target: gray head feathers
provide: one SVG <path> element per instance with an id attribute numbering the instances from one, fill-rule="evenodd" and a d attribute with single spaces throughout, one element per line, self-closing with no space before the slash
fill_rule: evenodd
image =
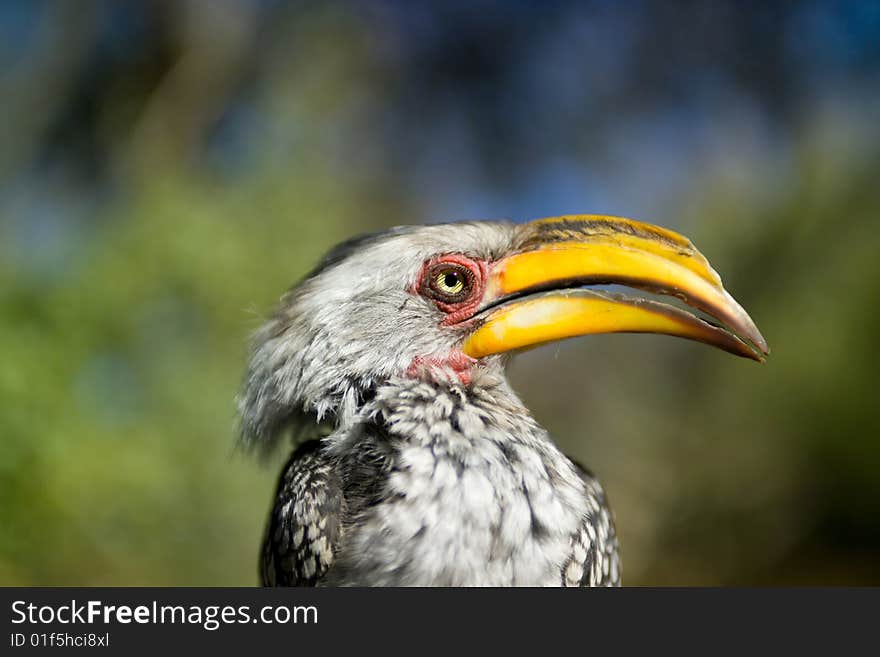
<path id="1" fill-rule="evenodd" d="M 443 315 L 430 301 L 412 292 L 425 262 L 442 254 L 462 254 L 491 261 L 512 250 L 517 226 L 508 222 L 466 222 L 415 227 L 400 227 L 350 240 L 334 248 L 311 273 L 283 297 L 275 315 L 254 334 L 249 364 L 238 403 L 241 416 L 241 442 L 246 446 L 271 447 L 288 427 L 297 440 L 348 424 L 377 386 L 395 376 L 402 375 L 415 359 L 450 352 L 464 336 L 453 326 L 441 326 Z"/>

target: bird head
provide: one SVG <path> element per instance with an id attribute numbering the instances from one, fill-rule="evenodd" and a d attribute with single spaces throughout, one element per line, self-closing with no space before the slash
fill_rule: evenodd
<path id="1" fill-rule="evenodd" d="M 240 401 L 244 442 L 268 444 L 289 424 L 301 430 L 325 420 L 344 425 L 377 387 L 395 377 L 418 377 L 436 380 L 453 378 L 468 386 L 479 375 L 503 369 L 503 355 L 557 340 L 591 334 L 622 332 L 660 333 L 699 341 L 760 362 L 768 352 L 767 344 L 748 314 L 723 288 L 720 277 L 687 238 L 664 228 L 624 218 L 584 215 L 543 219 L 523 224 L 504 222 L 466 222 L 393 229 L 351 240 L 335 247 L 309 275 L 285 295 L 275 315 L 257 332 Z M 675 297 L 710 319 L 703 320 L 695 312 L 635 295 L 612 294 L 584 286 L 609 284 Z"/>

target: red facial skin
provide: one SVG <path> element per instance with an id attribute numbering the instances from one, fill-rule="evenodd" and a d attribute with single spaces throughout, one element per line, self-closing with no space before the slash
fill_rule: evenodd
<path id="1" fill-rule="evenodd" d="M 424 263 L 420 271 L 417 282 L 411 292 L 425 296 L 447 315 L 441 323 L 446 326 L 457 324 L 471 317 L 479 306 L 483 298 L 488 270 L 488 265 L 485 261 L 475 260 L 460 254 L 448 254 L 430 260 Z M 454 303 L 445 302 L 423 294 L 427 272 L 435 267 L 445 263 L 457 265 L 465 268 L 472 273 L 473 288 L 467 298 Z"/>
<path id="2" fill-rule="evenodd" d="M 424 263 L 418 277 L 418 281 L 410 292 L 424 296 L 436 305 L 446 315 L 440 323 L 444 326 L 450 326 L 462 323 L 471 318 L 478 308 L 483 298 L 489 266 L 486 261 L 472 259 L 460 254 L 447 254 Z M 454 303 L 445 302 L 423 294 L 426 273 L 440 263 L 454 264 L 468 269 L 472 274 L 472 288 L 467 298 Z M 411 376 L 436 368 L 454 372 L 463 384 L 468 385 L 472 379 L 471 368 L 477 361 L 458 350 L 453 350 L 444 357 L 439 355 L 417 356 L 408 367 L 407 374 Z"/>
<path id="3" fill-rule="evenodd" d="M 430 374 L 432 370 L 452 371 L 464 385 L 469 385 L 473 379 L 471 369 L 476 361 L 458 350 L 453 350 L 446 357 L 434 356 L 416 356 L 408 367 L 406 372 L 407 376 L 416 377 L 426 372 Z"/>

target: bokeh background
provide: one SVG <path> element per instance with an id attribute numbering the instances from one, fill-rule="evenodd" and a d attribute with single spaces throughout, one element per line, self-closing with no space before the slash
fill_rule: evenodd
<path id="1" fill-rule="evenodd" d="M 279 461 L 262 466 L 234 450 L 234 398 L 244 367 L 247 337 L 283 293 L 334 243 L 354 233 L 400 224 L 471 218 L 525 219 L 568 213 L 602 213 L 635 217 L 683 231 L 705 252 L 767 336 L 774 353 L 763 367 L 693 343 L 652 336 L 595 337 L 540 349 L 519 357 L 510 368 L 515 387 L 561 445 L 602 476 L 616 511 L 627 584 L 880 584 L 880 2 L 407 2 L 295 3 L 249 0 L 194 0 L 142 2 L 2 0 L 0 15 L 0 583 L 10 585 L 249 585 Z"/>

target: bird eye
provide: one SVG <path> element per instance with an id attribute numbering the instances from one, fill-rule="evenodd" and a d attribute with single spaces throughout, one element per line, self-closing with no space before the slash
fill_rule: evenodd
<path id="1" fill-rule="evenodd" d="M 435 281 L 438 289 L 447 294 L 452 295 L 458 295 L 464 289 L 465 283 L 460 272 L 456 270 L 447 270 L 438 274 Z"/>
<path id="2" fill-rule="evenodd" d="M 423 292 L 435 300 L 442 303 L 453 304 L 461 302 L 469 298 L 474 286 L 474 273 L 465 266 L 448 262 L 440 263 L 429 269 L 423 283 Z"/>

